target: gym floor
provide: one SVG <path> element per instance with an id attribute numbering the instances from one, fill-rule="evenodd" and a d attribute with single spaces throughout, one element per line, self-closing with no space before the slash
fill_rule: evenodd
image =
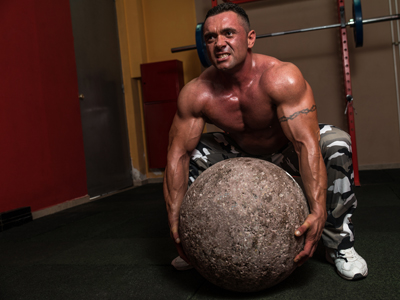
<path id="1" fill-rule="evenodd" d="M 362 186 L 356 188 L 358 208 L 353 220 L 356 230 L 356 249 L 367 261 L 370 275 L 362 281 L 349 282 L 341 279 L 324 259 L 322 246 L 310 261 L 296 270 L 284 281 L 276 286 L 261 292 L 246 294 L 225 291 L 209 283 L 194 270 L 180 272 L 173 269 L 169 262 L 177 255 L 170 239 L 161 184 L 150 184 L 132 189 L 51 215 L 0 233 L 0 299 L 10 300 L 17 299 L 78 299 L 259 299 L 398 299 L 400 290 L 400 264 L 399 260 L 400 236 L 400 169 L 390 170 L 366 171 L 359 172 Z"/>

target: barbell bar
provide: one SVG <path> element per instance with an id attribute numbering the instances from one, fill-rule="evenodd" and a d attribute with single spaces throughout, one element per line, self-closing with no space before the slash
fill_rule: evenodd
<path id="1" fill-rule="evenodd" d="M 285 31 L 272 33 L 257 35 L 255 39 L 273 37 L 291 34 L 322 30 L 343 27 L 352 27 L 354 32 L 354 36 L 356 47 L 361 47 L 363 44 L 363 25 L 381 22 L 391 21 L 400 19 L 400 14 L 397 14 L 367 19 L 363 20 L 360 0 L 353 0 L 353 19 L 350 19 L 347 23 L 339 24 L 341 23 L 300 29 Z M 206 47 L 203 35 L 203 22 L 196 25 L 196 45 L 191 45 L 173 48 L 170 50 L 173 53 L 197 49 L 198 55 L 201 62 L 204 67 L 209 67 L 211 64 L 207 54 Z"/>
<path id="2" fill-rule="evenodd" d="M 334 24 L 322 26 L 313 27 L 287 31 L 281 32 L 272 33 L 260 35 L 257 35 L 256 39 L 261 38 L 279 36 L 289 34 L 299 33 L 304 32 L 321 30 L 341 27 L 340 23 L 336 24 Z M 395 14 L 397 15 L 392 15 L 379 17 L 363 20 L 361 22 L 362 25 L 387 21 L 391 21 L 395 20 L 400 19 L 400 14 Z M 348 26 L 355 28 L 356 27 L 360 27 L 358 23 L 353 20 L 355 19 L 351 19 L 345 24 L 346 28 Z M 191 45 L 195 47 L 190 49 L 194 49 L 197 47 L 195 45 Z M 170 50 L 172 51 L 177 48 L 174 48 Z"/>

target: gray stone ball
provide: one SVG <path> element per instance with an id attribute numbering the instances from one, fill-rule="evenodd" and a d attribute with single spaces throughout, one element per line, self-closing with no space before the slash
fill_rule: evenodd
<path id="1" fill-rule="evenodd" d="M 295 229 L 302 225 L 309 212 L 305 197 L 297 182 L 284 170 L 273 164 L 263 160 L 252 158 L 235 158 L 222 161 L 205 170 L 188 189 L 181 206 L 179 232 L 183 248 L 195 269 L 210 282 L 225 289 L 242 292 L 255 292 L 275 285 L 289 276 L 296 267 L 293 259 L 304 247 L 304 237 L 298 238 L 294 235 Z"/>

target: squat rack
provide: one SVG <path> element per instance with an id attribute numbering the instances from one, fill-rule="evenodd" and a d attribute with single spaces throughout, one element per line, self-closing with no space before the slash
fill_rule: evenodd
<path id="1" fill-rule="evenodd" d="M 338 0 L 338 16 L 339 20 L 342 25 L 340 29 L 342 56 L 343 74 L 345 91 L 346 107 L 345 113 L 347 114 L 348 126 L 348 130 L 351 137 L 352 147 L 352 154 L 354 177 L 354 183 L 356 186 L 360 186 L 359 174 L 358 161 L 357 148 L 355 127 L 354 112 L 352 90 L 350 68 L 349 53 L 348 49 L 347 36 L 347 32 L 345 24 L 345 8 L 343 0 Z M 361 5 L 359 0 L 353 2 L 355 6 L 359 7 L 353 7 L 353 11 L 355 9 L 361 13 Z"/>

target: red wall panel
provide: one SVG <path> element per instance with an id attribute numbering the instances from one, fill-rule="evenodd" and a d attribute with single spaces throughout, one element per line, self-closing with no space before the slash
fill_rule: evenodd
<path id="1" fill-rule="evenodd" d="M 147 151 L 147 155 L 149 168 L 165 168 L 167 160 L 167 152 L 169 140 L 169 131 L 175 114 L 177 109 L 177 105 L 176 100 L 172 102 L 163 102 L 155 104 L 145 104 L 144 107 L 145 125 L 146 131 Z"/>
<path id="2" fill-rule="evenodd" d="M 175 60 L 166 61 L 142 64 L 141 69 L 145 128 L 146 134 L 147 156 L 149 168 L 165 168 L 167 160 L 167 151 L 169 139 L 169 130 L 176 112 L 178 95 L 184 84 L 183 73 L 183 65 L 181 61 Z"/>
<path id="3" fill-rule="evenodd" d="M 71 20 L 68 0 L 19 0 L 2 0 L 0 5 L 0 138 L 2 142 L 0 149 L 0 180 L 2 188 L 0 195 L 0 212 L 30 205 L 33 211 L 83 196 L 87 194 L 82 134 Z"/>

